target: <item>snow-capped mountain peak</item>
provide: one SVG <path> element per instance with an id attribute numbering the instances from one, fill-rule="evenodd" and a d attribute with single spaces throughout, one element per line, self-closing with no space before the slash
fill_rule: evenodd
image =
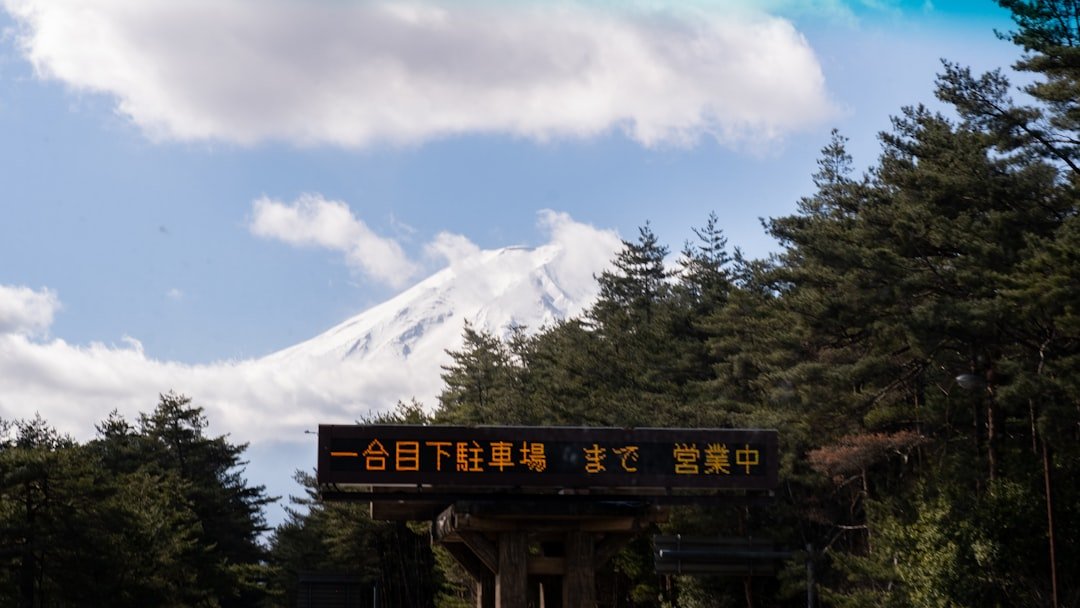
<path id="1" fill-rule="evenodd" d="M 462 259 L 393 297 L 343 322 L 316 337 L 260 359 L 257 364 L 294 370 L 318 368 L 323 374 L 333 368 L 347 369 L 371 378 L 379 390 L 345 399 L 340 405 L 349 410 L 359 409 L 357 415 L 389 408 L 398 400 L 415 397 L 429 407 L 435 406 L 435 398 L 441 388 L 441 367 L 451 360 L 446 351 L 461 347 L 464 322 L 504 337 L 517 325 L 534 331 L 579 314 L 597 297 L 594 276 L 607 266 L 607 258 L 584 260 L 570 257 L 566 247 L 556 242 L 537 248 L 512 247 L 480 252 Z M 401 380 L 395 394 L 388 394 L 392 378 Z"/>

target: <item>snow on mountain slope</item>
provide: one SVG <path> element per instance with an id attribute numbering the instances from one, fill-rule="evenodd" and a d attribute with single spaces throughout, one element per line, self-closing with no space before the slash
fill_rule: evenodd
<path id="1" fill-rule="evenodd" d="M 446 256 L 449 266 L 411 288 L 309 340 L 262 358 L 224 361 L 197 365 L 154 359 L 135 338 L 124 338 L 122 345 L 68 343 L 59 338 L 39 339 L 24 332 L 0 331 L 0 419 L 31 419 L 37 411 L 61 431 L 85 440 L 93 435 L 94 426 L 114 409 L 131 421 L 153 408 L 158 394 L 172 390 L 192 397 L 205 411 L 215 433 L 230 433 L 236 441 L 292 443 L 308 440 L 304 433 L 322 423 L 350 423 L 414 397 L 431 410 L 442 387 L 441 366 L 450 360 L 445 350 L 460 348 L 464 321 L 503 335 L 512 324 L 534 330 L 579 313 L 594 300 L 598 289 L 594 277 L 606 267 L 621 243 L 615 233 L 573 221 L 567 214 L 541 213 L 541 223 L 550 235 L 548 243 L 535 249 L 516 248 L 482 251 L 459 237 L 443 235 L 442 246 L 431 250 Z"/>
<path id="2" fill-rule="evenodd" d="M 442 386 L 440 366 L 450 360 L 445 350 L 460 348 L 464 321 L 503 335 L 513 323 L 534 330 L 580 312 L 595 300 L 598 288 L 594 277 L 605 269 L 621 244 L 617 234 L 573 221 L 566 213 L 542 212 L 540 221 L 550 236 L 548 243 L 535 249 L 513 248 L 485 251 L 473 247 L 442 247 L 450 266 L 389 300 L 356 315 L 312 339 L 261 358 L 194 365 L 152 358 L 135 338 L 125 338 L 121 345 L 75 345 L 58 338 L 39 339 L 24 332 L 0 330 L 0 420 L 28 419 L 39 413 L 56 428 L 81 440 L 93 438 L 95 425 L 115 410 L 131 421 L 154 407 L 158 394 L 172 390 L 189 396 L 206 412 L 212 434 L 228 433 L 234 442 L 250 443 L 250 463 L 245 473 L 252 484 L 265 484 L 273 496 L 297 492 L 288 479 L 293 470 L 313 468 L 316 451 L 309 432 L 320 424 L 353 422 L 415 396 L 432 410 Z M 271 521 L 283 516 L 273 511 Z M 37 324 L 47 328 L 48 319 Z"/>
<path id="3" fill-rule="evenodd" d="M 402 293 L 343 322 L 316 337 L 253 362 L 254 366 L 275 370 L 289 377 L 304 372 L 319 380 L 295 391 L 297 406 L 306 403 L 333 416 L 349 416 L 333 422 L 350 422 L 367 414 L 388 409 L 399 400 L 418 399 L 430 410 L 438 403 L 436 397 L 442 386 L 441 366 L 451 361 L 446 349 L 460 349 L 465 322 L 505 337 L 512 326 L 524 326 L 531 332 L 582 312 L 597 296 L 596 276 L 606 267 L 618 242 L 613 235 L 598 242 L 573 246 L 556 241 L 535 249 L 509 248 L 479 252 L 459 260 Z M 339 385 L 327 377 L 345 373 L 349 377 Z M 583 246 L 590 255 L 580 256 Z"/>
<path id="4" fill-rule="evenodd" d="M 318 358 L 327 364 L 346 359 L 404 359 L 428 356 L 432 349 L 455 342 L 454 336 L 460 337 L 464 320 L 498 333 L 513 325 L 524 325 L 534 329 L 578 313 L 586 303 L 573 298 L 551 279 L 546 268 L 560 252 L 551 246 L 534 250 L 515 248 L 481 252 L 477 259 L 468 260 L 466 265 L 446 268 L 397 296 L 350 319 L 314 338 L 263 358 L 265 363 L 279 363 L 305 358 Z"/>

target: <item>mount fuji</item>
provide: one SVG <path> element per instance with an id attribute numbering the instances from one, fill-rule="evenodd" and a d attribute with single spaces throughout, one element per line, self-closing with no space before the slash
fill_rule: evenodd
<path id="1" fill-rule="evenodd" d="M 394 407 L 399 400 L 415 399 L 432 411 L 442 386 L 441 367 L 451 360 L 446 351 L 461 348 L 465 323 L 503 336 L 515 325 L 533 331 L 580 313 L 595 300 L 598 288 L 595 276 L 605 270 L 622 242 L 615 233 L 576 222 L 563 213 L 541 214 L 541 223 L 550 236 L 547 243 L 534 248 L 513 247 L 483 251 L 460 236 L 440 235 L 428 252 L 445 257 L 446 267 L 392 298 L 342 322 L 314 338 L 258 358 L 191 364 L 152 358 L 135 338 L 125 337 L 121 344 L 74 345 L 59 338 L 40 340 L 24 332 L 0 332 L 0 419 L 26 419 L 38 412 L 59 430 L 80 439 L 92 438 L 94 426 L 115 409 L 130 421 L 153 408 L 159 394 L 172 390 L 190 396 L 205 412 L 213 433 L 226 433 L 253 446 L 307 441 L 303 433 L 322 423 L 348 424 Z"/>
<path id="2" fill-rule="evenodd" d="M 388 300 L 342 322 L 314 338 L 259 358 L 196 364 L 154 359 L 135 338 L 125 337 L 121 345 L 99 344 L 75 345 L 58 338 L 40 340 L 25 332 L 0 330 L 0 420 L 29 419 L 39 412 L 50 424 L 80 440 L 92 439 L 95 425 L 115 410 L 131 422 L 154 407 L 158 394 L 172 390 L 192 397 L 195 405 L 204 408 L 212 435 L 228 434 L 233 441 L 249 444 L 247 477 L 277 496 L 295 492 L 288 477 L 293 471 L 313 467 L 315 451 L 308 433 L 321 424 L 349 424 L 413 398 L 432 411 L 442 387 L 442 367 L 451 360 L 447 351 L 461 348 L 465 322 L 504 337 L 513 325 L 533 331 L 583 312 L 595 299 L 599 290 L 595 277 L 607 268 L 622 242 L 615 233 L 573 221 L 567 215 L 550 212 L 540 218 L 551 238 L 539 247 L 483 250 L 447 234 L 442 247 L 430 248 L 444 257 L 448 266 Z M 271 523 L 279 522 L 285 513 L 277 509 L 268 514 Z"/>
<path id="3" fill-rule="evenodd" d="M 505 338 L 514 326 L 534 331 L 579 314 L 595 300 L 597 287 L 594 278 L 606 265 L 608 257 L 582 262 L 560 243 L 534 248 L 513 247 L 477 252 L 459 260 L 398 295 L 351 318 L 313 338 L 257 360 L 252 364 L 292 374 L 301 369 L 321 375 L 346 370 L 353 376 L 352 389 L 363 387 L 361 392 L 346 394 L 336 391 L 333 381 L 323 384 L 318 400 L 327 405 L 336 400 L 339 412 L 357 415 L 388 409 L 398 401 L 415 398 L 431 410 L 442 386 L 441 368 L 451 360 L 447 352 L 461 347 L 465 322 Z"/>

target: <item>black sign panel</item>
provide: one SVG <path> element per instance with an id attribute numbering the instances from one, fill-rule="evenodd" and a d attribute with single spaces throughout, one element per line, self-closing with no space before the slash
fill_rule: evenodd
<path id="1" fill-rule="evenodd" d="M 777 432 L 770 430 L 698 429 L 636 429 L 561 427 L 470 427 L 386 425 L 320 425 L 319 434 L 318 482 L 322 484 L 350 484 L 380 486 L 478 487 L 568 487 L 715 488 L 771 489 L 777 485 Z"/>

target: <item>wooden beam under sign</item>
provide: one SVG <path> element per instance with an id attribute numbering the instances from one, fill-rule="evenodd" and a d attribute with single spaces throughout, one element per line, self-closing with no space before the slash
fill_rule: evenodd
<path id="1" fill-rule="evenodd" d="M 373 520 L 398 521 L 419 521 L 430 520 L 446 506 L 442 503 L 434 502 L 409 500 L 383 501 L 373 500 L 370 505 L 370 515 Z"/>
<path id="2" fill-rule="evenodd" d="M 457 522 L 454 508 L 452 506 L 446 508 L 435 517 L 432 523 L 432 534 L 434 542 L 442 542 L 451 537 L 456 539 L 457 527 Z"/>
<path id="3" fill-rule="evenodd" d="M 495 543 L 489 540 L 483 535 L 477 532 L 467 531 L 460 531 L 456 533 L 461 539 L 484 564 L 494 573 L 499 573 L 499 556 L 498 549 Z"/>
<path id="4" fill-rule="evenodd" d="M 534 555 L 529 555 L 527 562 L 527 570 L 529 575 L 534 576 L 561 576 L 565 574 L 566 570 L 566 562 L 565 558 Z"/>
<path id="5" fill-rule="evenodd" d="M 441 544 L 447 551 L 466 571 L 471 576 L 478 581 L 482 580 L 486 577 L 494 577 L 494 572 L 489 569 L 464 542 L 445 542 Z"/>
<path id="6" fill-rule="evenodd" d="M 587 519 L 542 520 L 538 519 L 519 519 L 472 516 L 468 514 L 456 514 L 450 519 L 437 521 L 438 532 L 437 539 L 445 537 L 443 530 L 488 532 L 493 533 L 524 530 L 532 534 L 560 533 L 570 530 L 597 533 L 630 532 L 639 531 L 655 519 L 648 517 L 622 517 Z"/>
<path id="7" fill-rule="evenodd" d="M 377 492 L 344 490 L 324 487 L 319 493 L 322 500 L 329 502 L 379 502 L 384 510 L 381 519 L 407 519 L 408 511 L 399 516 L 392 511 L 394 504 L 402 505 L 413 502 L 427 503 L 435 509 L 462 501 L 495 501 L 508 505 L 524 503 L 528 508 L 539 504 L 550 506 L 562 503 L 636 502 L 645 505 L 659 506 L 678 505 L 770 505 L 775 498 L 773 491 L 709 492 L 688 492 L 659 495 L 635 493 L 633 489 L 627 489 L 621 493 L 597 493 L 568 495 L 549 493 L 520 492 L 514 493 L 473 493 L 440 491 L 390 490 Z M 421 517 L 417 519 L 430 519 L 430 517 Z M 403 509 L 412 509 L 408 505 Z"/>
<path id="8" fill-rule="evenodd" d="M 671 561 L 673 562 L 655 563 L 655 569 L 658 574 L 680 574 L 689 575 L 700 574 L 704 575 L 741 577 L 748 576 L 774 576 L 778 569 L 776 565 L 768 562 L 760 563 L 736 564 L 715 564 Z"/>

